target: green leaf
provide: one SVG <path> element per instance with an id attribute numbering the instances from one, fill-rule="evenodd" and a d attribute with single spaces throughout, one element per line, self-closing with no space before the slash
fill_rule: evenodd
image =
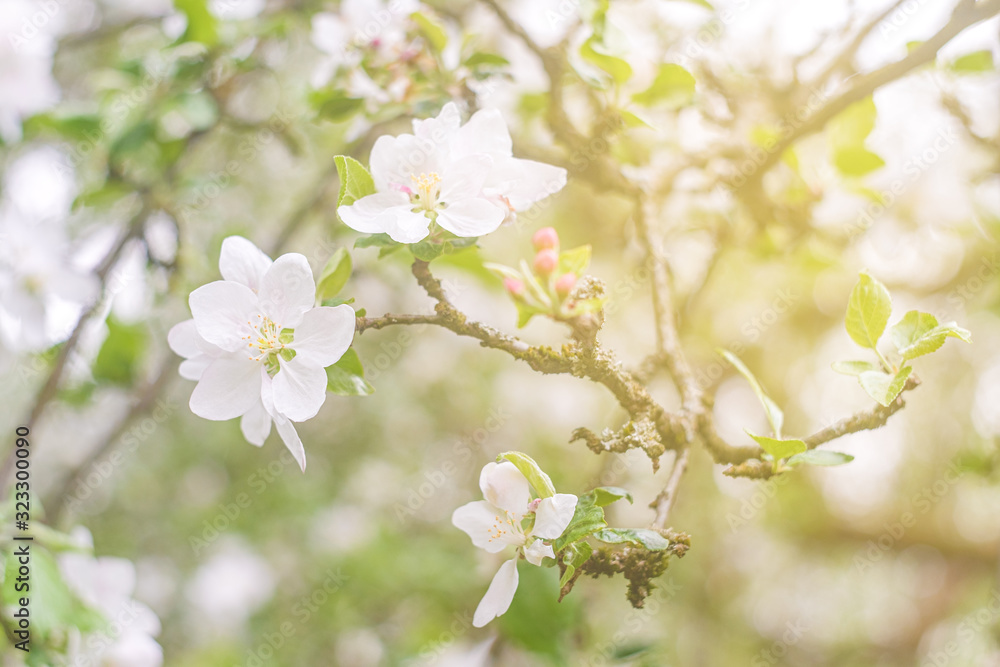
<path id="1" fill-rule="evenodd" d="M 881 368 L 876 364 L 865 361 L 841 361 L 832 363 L 832 369 L 836 372 L 846 375 L 857 376 L 866 371 L 877 371 Z"/>
<path id="2" fill-rule="evenodd" d="M 562 553 L 562 559 L 565 569 L 559 581 L 560 588 L 566 585 L 574 575 L 577 569 L 583 565 L 591 556 L 593 552 L 593 547 L 588 543 L 584 541 L 580 541 L 568 546 Z"/>
<path id="3" fill-rule="evenodd" d="M 427 262 L 431 261 L 442 255 L 445 249 L 445 245 L 428 240 L 425 240 L 409 245 L 409 249 L 415 258 Z"/>
<path id="4" fill-rule="evenodd" d="M 341 185 L 337 202 L 338 207 L 349 205 L 364 197 L 375 193 L 375 188 L 373 180 L 369 172 L 356 160 L 348 156 L 338 155 L 334 159 Z M 368 247 L 357 245 L 355 247 Z"/>
<path id="5" fill-rule="evenodd" d="M 642 127 L 652 129 L 657 129 L 644 119 L 630 111 L 623 110 L 619 110 L 618 113 L 626 127 L 631 128 L 638 128 Z"/>
<path id="6" fill-rule="evenodd" d="M 967 342 L 971 342 L 971 333 L 959 327 L 952 321 L 941 326 L 933 315 L 916 311 L 909 311 L 890 331 L 891 338 L 899 353 L 907 361 L 934 352 L 943 345 L 947 337 L 955 337 Z"/>
<path id="7" fill-rule="evenodd" d="M 653 83 L 646 90 L 632 96 L 632 101 L 645 106 L 663 105 L 671 109 L 679 108 L 690 104 L 695 97 L 696 81 L 693 75 L 680 65 L 669 63 L 661 64 Z"/>
<path id="8" fill-rule="evenodd" d="M 787 462 L 789 466 L 807 465 L 830 466 L 842 465 L 854 460 L 853 456 L 843 453 L 826 450 L 813 449 L 790 457 Z"/>
<path id="9" fill-rule="evenodd" d="M 905 385 L 907 379 L 912 371 L 912 367 L 906 365 L 894 375 L 880 371 L 869 371 L 861 373 L 858 377 L 859 382 L 863 389 L 875 400 L 883 406 L 888 407 L 900 393 Z"/>
<path id="10" fill-rule="evenodd" d="M 593 495 L 593 503 L 599 507 L 603 507 L 624 498 L 631 504 L 633 503 L 632 495 L 627 490 L 617 487 L 597 487 L 591 491 L 588 495 Z"/>
<path id="11" fill-rule="evenodd" d="M 980 50 L 960 57 L 950 64 L 950 69 L 955 72 L 965 74 L 991 72 L 994 70 L 994 64 L 993 55 L 990 50 Z"/>
<path id="12" fill-rule="evenodd" d="M 844 176 L 860 177 L 886 166 L 884 160 L 878 155 L 870 151 L 862 145 L 857 145 L 838 149 L 834 153 L 834 165 Z"/>
<path id="13" fill-rule="evenodd" d="M 123 198 L 133 193 L 133 189 L 121 181 L 108 179 L 101 185 L 82 192 L 77 196 L 73 203 L 74 210 L 80 207 L 106 208 Z"/>
<path id="14" fill-rule="evenodd" d="M 354 248 L 359 249 L 374 247 L 385 248 L 389 247 L 398 249 L 402 246 L 396 242 L 387 234 L 381 233 L 361 237 L 356 240 L 354 244 Z"/>
<path id="15" fill-rule="evenodd" d="M 217 18 L 208 10 L 208 0 L 174 0 L 174 6 L 187 17 L 187 28 L 179 41 L 195 41 L 210 47 L 218 42 Z"/>
<path id="16" fill-rule="evenodd" d="M 107 323 L 109 330 L 108 335 L 101 347 L 93 367 L 94 380 L 125 386 L 130 386 L 135 379 L 146 347 L 148 337 L 145 328 L 141 325 L 125 325 L 112 318 Z"/>
<path id="17" fill-rule="evenodd" d="M 362 110 L 365 102 L 363 98 L 351 97 L 341 90 L 334 90 L 321 93 L 314 93 L 311 97 L 311 101 L 315 107 L 319 117 L 332 122 L 345 122 Z"/>
<path id="18" fill-rule="evenodd" d="M 831 144 L 835 149 L 862 146 L 865 140 L 874 128 L 877 116 L 877 110 L 873 98 L 870 96 L 851 105 L 829 122 L 827 131 Z"/>
<path id="19" fill-rule="evenodd" d="M 418 12 L 411 15 L 412 20 L 416 23 L 420 31 L 427 40 L 432 49 L 439 53 L 445 50 L 448 41 L 448 37 L 444 27 L 427 16 Z"/>
<path id="20" fill-rule="evenodd" d="M 155 139 L 156 129 L 154 124 L 148 120 L 142 120 L 128 130 L 115 141 L 110 148 L 110 160 L 118 162 L 124 157 L 138 151 L 145 146 L 147 142 Z"/>
<path id="21" fill-rule="evenodd" d="M 490 53 L 478 52 L 473 54 L 462 63 L 470 69 L 483 68 L 483 67 L 494 68 L 499 68 L 504 67 L 510 64 L 508 60 L 501 55 Z"/>
<path id="22" fill-rule="evenodd" d="M 561 536 L 553 542 L 554 551 L 558 553 L 568 545 L 583 539 L 607 527 L 603 508 L 586 501 L 582 497 L 577 504 L 573 518 Z"/>
<path id="23" fill-rule="evenodd" d="M 854 342 L 863 347 L 874 350 L 885 328 L 891 313 L 891 298 L 887 289 L 881 283 L 865 273 L 861 273 L 858 282 L 853 289 L 850 296 L 845 321 L 846 330 Z"/>
<path id="24" fill-rule="evenodd" d="M 838 170 L 846 176 L 859 177 L 884 166 L 884 160 L 865 147 L 865 141 L 875 126 L 877 111 L 873 98 L 869 96 L 861 101 L 854 103 L 834 118 L 828 125 L 827 134 L 833 153 L 833 161 Z"/>
<path id="25" fill-rule="evenodd" d="M 646 529 L 621 529 L 607 528 L 594 533 L 593 537 L 600 541 L 613 544 L 630 542 L 641 546 L 650 551 L 660 551 L 670 547 L 670 542 L 657 532 Z"/>
<path id="26" fill-rule="evenodd" d="M 533 487 L 537 495 L 541 498 L 546 498 L 555 495 L 555 489 L 549 477 L 530 456 L 521 452 L 509 451 L 500 454 L 497 458 L 498 462 L 505 459 L 515 465 Z"/>
<path id="27" fill-rule="evenodd" d="M 939 325 L 938 320 L 934 315 L 913 310 L 906 313 L 902 319 L 890 329 L 890 337 L 898 352 L 907 359 L 934 351 L 944 344 L 944 337 L 942 336 L 936 341 L 931 341 L 923 346 L 926 350 L 908 357 L 903 351 L 927 339 L 929 333 Z"/>
<path id="28" fill-rule="evenodd" d="M 326 264 L 317 282 L 316 293 L 316 302 L 321 303 L 336 296 L 346 284 L 352 272 L 352 260 L 348 251 L 344 248 L 338 248 L 332 255 Z"/>
<path id="29" fill-rule="evenodd" d="M 780 439 L 783 425 L 783 412 L 772 399 L 768 396 L 759 382 L 753 374 L 737 356 L 727 350 L 721 348 L 716 351 L 721 355 L 740 372 L 749 383 L 763 406 L 775 437 Z"/>
<path id="30" fill-rule="evenodd" d="M 522 328 L 527 325 L 534 316 L 546 312 L 546 311 L 520 300 L 515 300 L 514 302 L 518 316 L 517 327 Z"/>
<path id="31" fill-rule="evenodd" d="M 802 440 L 794 439 L 788 439 L 784 440 L 765 437 L 756 435 L 746 429 L 743 430 L 751 437 L 776 461 L 807 451 L 808 447 Z"/>
<path id="32" fill-rule="evenodd" d="M 567 273 L 572 273 L 578 276 L 583 274 L 590 262 L 592 253 L 592 249 L 590 245 L 579 246 L 579 247 L 564 251 L 559 254 L 559 259 L 557 272 L 558 276 Z"/>
<path id="33" fill-rule="evenodd" d="M 98 142 L 103 136 L 101 129 L 101 117 L 96 114 L 59 114 L 52 112 L 44 112 L 27 118 L 23 121 L 22 130 L 25 139 L 34 139 L 43 134 L 51 133 L 70 140 Z"/>
<path id="34" fill-rule="evenodd" d="M 326 369 L 328 381 L 327 390 L 334 394 L 344 396 L 364 396 L 371 395 L 375 390 L 373 386 L 365 380 L 363 366 L 355 350 L 351 348 L 334 364 Z"/>
<path id="35" fill-rule="evenodd" d="M 596 36 L 591 36 L 580 46 L 580 54 L 587 61 L 610 75 L 617 84 L 623 84 L 632 77 L 632 68 L 626 61 L 620 58 L 599 52 L 595 48 L 601 48 Z"/>

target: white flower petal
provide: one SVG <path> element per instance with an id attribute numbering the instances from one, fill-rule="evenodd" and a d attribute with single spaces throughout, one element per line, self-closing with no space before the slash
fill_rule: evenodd
<path id="1" fill-rule="evenodd" d="M 506 124 L 500 112 L 495 109 L 478 110 L 458 132 L 453 147 L 454 154 L 463 156 L 475 153 L 486 153 L 495 157 L 508 157 L 512 155 L 512 141 Z"/>
<path id="2" fill-rule="evenodd" d="M 201 354 L 199 342 L 201 338 L 197 331 L 197 329 L 193 319 L 188 319 L 173 326 L 168 333 L 167 338 L 168 345 L 173 352 L 186 359 L 189 359 Z"/>
<path id="3" fill-rule="evenodd" d="M 190 294 L 189 303 L 198 334 L 207 341 L 229 352 L 247 347 L 244 337 L 252 332 L 249 323 L 258 311 L 258 298 L 247 286 L 231 281 L 216 281 L 200 287 Z"/>
<path id="4" fill-rule="evenodd" d="M 383 136 L 378 139 L 373 146 L 370 158 L 370 169 L 377 192 L 391 192 L 399 188 L 412 186 L 412 176 L 435 173 L 440 175 L 445 164 L 440 146 L 428 139 L 422 139 L 410 134 L 403 134 L 395 137 Z"/>
<path id="5" fill-rule="evenodd" d="M 445 209 L 439 210 L 437 221 L 441 227 L 461 237 L 476 237 L 492 232 L 498 228 L 506 216 L 506 212 L 486 199 L 466 199 L 451 204 Z"/>
<path id="6" fill-rule="evenodd" d="M 427 139 L 439 144 L 450 138 L 458 131 L 461 124 L 461 114 L 457 105 L 453 102 L 446 103 L 436 118 L 422 119 L 414 119 L 412 123 L 415 136 L 422 139 Z"/>
<path id="7" fill-rule="evenodd" d="M 249 443 L 259 447 L 263 445 L 270 433 L 272 420 L 270 416 L 263 406 L 262 402 L 259 401 L 242 416 L 240 424 L 242 433 Z M 262 367 L 262 372 L 266 372 Z"/>
<path id="8" fill-rule="evenodd" d="M 317 307 L 306 312 L 300 324 L 296 327 L 293 342 L 290 347 L 296 351 L 295 360 L 303 364 L 324 368 L 337 362 L 349 348 L 353 340 L 356 324 L 356 316 L 354 310 L 347 304 L 334 307 Z"/>
<path id="9" fill-rule="evenodd" d="M 474 545 L 491 553 L 497 553 L 509 545 L 521 546 L 524 542 L 524 536 L 507 520 L 506 513 L 486 501 L 474 501 L 460 507 L 453 512 L 452 519 L 452 524 L 469 535 Z"/>
<path id="10" fill-rule="evenodd" d="M 408 205 L 404 207 L 397 207 L 389 211 L 394 215 L 386 230 L 390 237 L 398 243 L 415 243 L 425 238 L 429 233 L 430 221 L 423 212 L 413 212 Z"/>
<path id="11" fill-rule="evenodd" d="M 260 306 L 264 314 L 280 328 L 295 328 L 300 323 L 305 312 L 314 306 L 315 298 L 315 283 L 310 266 L 303 255 L 296 253 L 288 253 L 278 258 L 264 274 L 259 291 Z"/>
<path id="12" fill-rule="evenodd" d="M 547 539 L 554 539 L 560 537 L 573 518 L 578 499 L 574 494 L 556 494 L 552 496 L 541 500 L 536 511 L 535 522 L 531 534 L 535 536 Z"/>
<path id="13" fill-rule="evenodd" d="M 272 378 L 273 403 L 275 411 L 293 421 L 305 421 L 316 415 L 326 398 L 327 378 L 324 368 L 303 364 L 297 357 L 289 361 L 281 360 L 279 372 Z"/>
<path id="14" fill-rule="evenodd" d="M 450 204 L 466 199 L 481 197 L 484 184 L 489 176 L 493 161 L 489 156 L 482 154 L 476 154 L 459 159 L 448 165 L 444 171 L 440 186 L 439 200 L 446 203 Z"/>
<path id="15" fill-rule="evenodd" d="M 300 469 L 304 472 L 306 468 L 306 459 L 303 444 L 292 422 L 279 416 L 275 416 L 274 420 L 277 431 L 282 440 L 291 454 L 300 465 Z"/>
<path id="16" fill-rule="evenodd" d="M 206 368 L 192 394 L 190 401 L 190 408 L 196 415 L 210 420 L 223 421 L 243 415 L 261 400 L 261 363 L 250 360 L 244 351 L 240 350 L 217 358 Z"/>
<path id="17" fill-rule="evenodd" d="M 553 546 L 544 544 L 541 540 L 534 540 L 531 545 L 524 550 L 525 557 L 528 562 L 539 567 L 542 563 L 544 557 L 555 559 Z"/>
<path id="18" fill-rule="evenodd" d="M 520 159 L 512 159 L 513 169 L 519 176 L 505 187 L 500 188 L 500 194 L 506 197 L 515 211 L 525 210 L 532 204 L 557 192 L 566 185 L 567 173 L 565 169 L 535 161 Z"/>
<path id="19" fill-rule="evenodd" d="M 508 610 L 518 586 L 517 557 L 501 565 L 475 612 L 473 622 L 474 627 L 482 627 Z"/>
<path id="20" fill-rule="evenodd" d="M 485 464 L 480 477 L 480 487 L 486 501 L 493 505 L 514 515 L 517 521 L 526 513 L 528 504 L 530 500 L 530 489 L 528 481 L 516 467 L 507 460 L 500 463 L 492 462 Z"/>
<path id="21" fill-rule="evenodd" d="M 180 376 L 185 379 L 196 381 L 200 380 L 205 370 L 214 361 L 215 357 L 202 354 L 200 354 L 195 357 L 183 361 L 179 366 L 178 371 Z"/>
<path id="22" fill-rule="evenodd" d="M 231 236 L 223 240 L 220 255 L 219 266 L 221 274 L 225 280 L 234 281 L 244 285 L 255 291 L 259 290 L 262 277 L 272 264 L 272 260 L 254 244 L 245 238 L 238 236 Z"/>
<path id="23" fill-rule="evenodd" d="M 337 212 L 342 221 L 350 228 L 363 233 L 384 233 L 396 215 L 388 211 L 397 207 L 409 207 L 409 198 L 402 191 L 382 192 L 366 196 L 350 205 L 339 207 Z"/>

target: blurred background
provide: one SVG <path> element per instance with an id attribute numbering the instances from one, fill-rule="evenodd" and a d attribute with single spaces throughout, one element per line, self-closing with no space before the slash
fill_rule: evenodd
<path id="1" fill-rule="evenodd" d="M 937 53 L 791 147 L 754 189 L 743 189 L 775 142 L 793 135 L 822 104 L 948 31 L 976 2 L 828 2 L 516 0 L 499 6 L 539 49 L 567 55 L 558 84 L 569 119 L 590 139 L 583 150 L 566 151 L 546 124 L 553 84 L 538 58 L 487 3 L 273 0 L 3 0 L 0 4 L 0 391 L 5 452 L 17 427 L 31 420 L 33 521 L 59 531 L 36 557 L 35 574 L 54 592 L 36 603 L 36 651 L 26 657 L 6 644 L 4 665 L 383 665 L 1000 665 L 1000 232 L 998 20 L 993 17 L 947 35 Z M 645 527 L 670 470 L 670 453 L 655 474 L 644 453 L 595 455 L 569 437 L 575 428 L 618 428 L 626 417 L 607 390 L 577 378 L 541 375 L 509 357 L 442 330 L 420 327 L 367 332 L 354 342 L 375 392 L 367 397 L 329 396 L 318 418 L 298 426 L 310 463 L 302 474 L 274 434 L 260 450 L 245 443 L 237 423 L 195 418 L 187 404 L 194 383 L 179 378 L 165 332 L 188 315 L 187 294 L 217 277 L 221 239 L 239 233 L 273 255 L 300 251 L 318 272 L 337 247 L 351 248 L 358 235 L 337 220 L 335 154 L 351 154 L 364 163 L 376 137 L 408 131 L 410 119 L 432 116 L 453 99 L 467 111 L 499 107 L 512 131 L 515 155 L 565 165 L 568 187 L 467 251 L 433 262 L 454 302 L 472 318 L 515 333 L 515 308 L 482 261 L 512 265 L 531 256 L 531 233 L 554 225 L 566 246 L 593 245 L 592 275 L 605 282 L 610 299 L 600 340 L 632 369 L 655 347 L 650 278 L 626 201 L 587 176 L 592 161 L 608 157 L 650 191 L 677 287 L 681 336 L 703 388 L 714 393 L 719 432 L 732 444 L 751 444 L 743 429 L 763 431 L 767 422 L 751 389 L 714 351 L 721 347 L 740 355 L 786 412 L 786 433 L 802 437 L 874 403 L 851 378 L 832 372 L 831 362 L 859 357 L 842 324 L 848 296 L 862 269 L 884 282 L 893 295 L 893 319 L 918 308 L 971 330 L 973 345 L 953 341 L 914 364 L 923 383 L 884 428 L 846 436 L 833 447 L 857 457 L 845 467 L 802 469 L 767 482 L 729 478 L 696 446 L 669 524 L 691 536 L 691 551 L 671 565 L 643 609 L 630 608 L 622 579 L 584 580 L 559 604 L 557 571 L 525 567 L 511 611 L 481 630 L 470 621 L 500 560 L 479 550 L 449 522 L 455 507 L 479 498 L 478 470 L 503 450 L 528 451 L 565 492 L 581 494 L 598 484 L 627 487 L 636 501 L 608 508 L 613 525 Z M 371 248 L 353 250 L 354 272 L 346 290 L 368 314 L 430 312 L 432 303 L 411 278 L 407 252 L 379 257 Z M 136 646 L 67 658 L 101 628 L 68 602 L 70 594 L 97 608 L 112 591 L 153 614 Z M 62 553 L 90 547 L 110 574 L 85 593 Z M 562 345 L 566 328 L 536 317 L 519 335 L 532 344 Z M 658 377 L 650 389 L 668 407 L 680 402 L 668 378 Z M 667 93 L 649 94 L 664 62 L 677 65 Z"/>

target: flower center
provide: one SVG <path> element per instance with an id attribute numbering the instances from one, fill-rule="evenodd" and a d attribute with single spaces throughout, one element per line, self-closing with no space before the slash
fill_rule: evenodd
<path id="1" fill-rule="evenodd" d="M 436 172 L 422 173 L 419 177 L 411 174 L 412 188 L 409 188 L 410 192 L 411 201 L 421 208 L 428 211 L 433 210 L 436 206 L 440 188 L 441 177 Z"/>
<path id="2" fill-rule="evenodd" d="M 507 511 L 502 515 L 496 515 L 493 523 L 488 532 L 490 542 L 502 539 L 504 535 L 510 534 L 519 535 L 526 541 L 520 526 L 515 523 L 512 515 Z"/>
<path id="3" fill-rule="evenodd" d="M 248 341 L 250 351 L 250 360 L 255 361 L 261 361 L 270 355 L 278 353 L 285 349 L 287 341 L 282 339 L 281 333 L 282 327 L 263 315 L 258 314 L 256 324 L 251 321 L 246 322 L 253 331 L 242 338 Z"/>

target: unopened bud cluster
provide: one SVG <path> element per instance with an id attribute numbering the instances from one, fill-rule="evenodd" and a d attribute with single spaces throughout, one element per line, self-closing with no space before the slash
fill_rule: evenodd
<path id="1" fill-rule="evenodd" d="M 520 270 L 492 263 L 488 267 L 503 278 L 504 288 L 517 304 L 519 313 L 519 325 L 522 326 L 536 314 L 544 314 L 561 321 L 567 321 L 601 307 L 602 303 L 582 302 L 572 297 L 573 292 L 590 259 L 590 246 L 584 246 L 565 251 L 560 251 L 560 240 L 555 228 L 547 227 L 537 231 L 532 238 L 535 254 L 530 266 L 526 260 L 521 261 Z"/>

